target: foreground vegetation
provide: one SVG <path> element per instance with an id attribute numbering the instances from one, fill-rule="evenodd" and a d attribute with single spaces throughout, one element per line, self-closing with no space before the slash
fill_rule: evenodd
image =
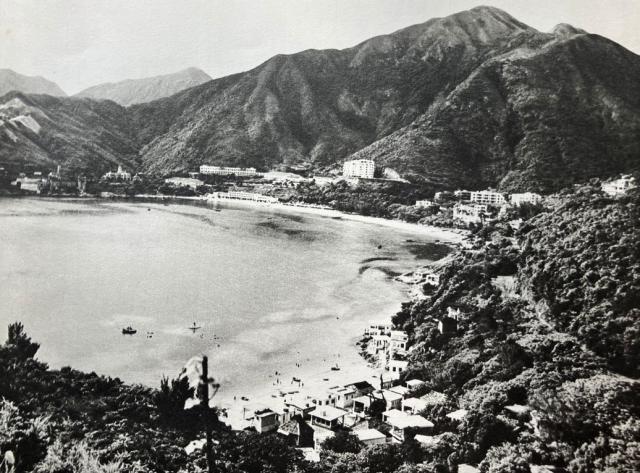
<path id="1" fill-rule="evenodd" d="M 424 446 L 411 439 L 403 443 L 364 447 L 352 435 L 342 434 L 325 444 L 318 464 L 306 463 L 301 453 L 275 434 L 236 433 L 214 420 L 216 470 L 223 472 L 326 472 L 379 473 L 455 472 L 460 463 L 476 464 L 484 472 L 530 472 L 532 465 L 550 465 L 572 472 L 628 472 L 640 470 L 640 387 L 636 381 L 640 364 L 639 336 L 640 244 L 640 197 L 637 191 L 618 199 L 607 198 L 594 186 L 586 186 L 557 195 L 545 209 L 535 209 L 516 233 L 503 221 L 477 230 L 475 248 L 458 252 L 441 268 L 440 284 L 427 299 L 405 304 L 393 322 L 411 335 L 410 376 L 425 380 L 424 393 L 437 391 L 446 395 L 421 413 L 435 424 L 436 443 Z M 13 451 L 18 461 L 18 471 L 54 472 L 165 471 L 204 471 L 203 452 L 187 455 L 183 449 L 189 441 L 199 438 L 203 420 L 200 411 L 183 411 L 184 400 L 193 394 L 184 382 L 163 380 L 158 389 L 127 385 L 116 379 L 66 369 L 52 370 L 35 358 L 39 346 L 30 340 L 20 324 L 10 326 L 8 340 L 0 349 L 0 452 Z M 461 310 L 456 331 L 443 335 L 436 326 L 450 306 Z M 455 421 L 445 415 L 461 407 L 469 411 L 463 419 Z"/>

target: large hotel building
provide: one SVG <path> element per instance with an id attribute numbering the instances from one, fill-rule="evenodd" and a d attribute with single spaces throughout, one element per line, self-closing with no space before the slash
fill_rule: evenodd
<path id="1" fill-rule="evenodd" d="M 375 164 L 373 160 L 360 159 L 356 160 L 346 161 L 343 166 L 343 177 L 374 178 Z"/>
<path id="2" fill-rule="evenodd" d="M 224 175 L 247 176 L 255 176 L 257 173 L 255 168 L 222 167 L 218 166 L 205 165 L 201 165 L 199 169 L 200 174 L 211 175 Z"/>

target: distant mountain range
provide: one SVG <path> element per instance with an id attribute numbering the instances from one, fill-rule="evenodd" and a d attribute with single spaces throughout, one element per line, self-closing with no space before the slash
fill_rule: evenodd
<path id="1" fill-rule="evenodd" d="M 175 73 L 147 78 L 132 80 L 126 80 L 115 83 L 107 83 L 94 86 L 75 94 L 76 97 L 85 97 L 100 100 L 111 100 L 124 106 L 152 101 L 160 98 L 167 97 L 181 91 L 211 80 L 211 77 L 201 70 L 196 68 L 189 68 Z"/>
<path id="2" fill-rule="evenodd" d="M 0 96 L 4 95 L 11 91 L 18 91 L 30 94 L 45 94 L 63 97 L 67 95 L 58 85 L 42 77 L 36 76 L 28 76 L 20 74 L 10 69 L 0 69 Z"/>
<path id="3" fill-rule="evenodd" d="M 409 178 L 432 184 L 436 188 L 499 186 L 504 189 L 551 190 L 592 177 L 639 169 L 640 153 L 640 57 L 607 39 L 564 24 L 547 33 L 539 32 L 496 8 L 480 7 L 373 38 L 347 50 L 309 50 L 290 55 L 278 55 L 249 71 L 209 81 L 165 98 L 124 108 L 113 103 L 83 98 L 56 98 L 12 93 L 0 99 L 0 161 L 58 163 L 68 168 L 98 173 L 119 163 L 142 170 L 164 174 L 194 169 L 201 163 L 241 165 L 267 168 L 280 163 L 305 165 L 317 170 L 334 169 L 350 157 L 370 157 Z M 31 116 L 41 127 L 36 131 L 14 117 Z"/>

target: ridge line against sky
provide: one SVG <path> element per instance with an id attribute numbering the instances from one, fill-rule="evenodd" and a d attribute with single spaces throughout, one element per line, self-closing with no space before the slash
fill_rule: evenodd
<path id="1" fill-rule="evenodd" d="M 277 54 L 288 54 L 307 49 L 345 49 L 377 35 L 387 34 L 408 26 L 482 5 L 494 6 L 503 9 L 517 19 L 541 31 L 549 31 L 558 23 L 566 23 L 606 37 L 640 54 L 640 0 L 491 0 L 487 1 L 455 0 L 181 0 L 0 0 L 0 68 L 10 68 L 21 74 L 44 77 L 55 82 L 70 95 L 97 84 L 173 73 L 188 67 L 198 67 L 214 78 L 249 70 Z"/>

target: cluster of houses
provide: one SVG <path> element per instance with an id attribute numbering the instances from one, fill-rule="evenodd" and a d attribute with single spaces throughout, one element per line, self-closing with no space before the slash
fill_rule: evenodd
<path id="1" fill-rule="evenodd" d="M 291 444 L 301 448 L 312 449 L 317 452 L 325 440 L 340 431 L 351 431 L 365 446 L 391 442 L 402 443 L 410 436 L 422 444 L 432 444 L 438 441 L 432 434 L 434 424 L 421 415 L 429 406 L 447 404 L 447 395 L 435 391 L 425 392 L 424 381 L 417 379 L 402 380 L 409 364 L 404 358 L 408 350 L 408 335 L 403 331 L 394 329 L 391 323 L 372 323 L 363 331 L 367 342 L 366 353 L 384 360 L 385 368 L 374 385 L 365 380 L 326 388 L 294 388 L 281 393 L 277 406 L 261 407 L 245 416 L 246 426 L 252 426 L 258 433 L 275 432 L 289 439 Z M 459 311 L 450 308 L 447 315 L 439 321 L 439 330 L 444 333 L 455 329 Z M 452 421 L 462 421 L 466 415 L 466 411 L 462 409 L 447 414 Z"/>
<path id="2" fill-rule="evenodd" d="M 542 195 L 530 192 L 509 194 L 504 194 L 490 189 L 478 191 L 457 190 L 452 193 L 440 192 L 435 193 L 434 200 L 420 200 L 416 202 L 415 207 L 424 208 L 438 207 L 438 202 L 443 202 L 448 200 L 446 195 L 450 195 L 449 200 L 456 200 L 452 216 L 453 220 L 466 225 L 482 223 L 490 218 L 492 209 L 498 208 L 504 212 L 508 206 L 518 206 L 524 204 L 539 204 L 542 200 Z"/>

